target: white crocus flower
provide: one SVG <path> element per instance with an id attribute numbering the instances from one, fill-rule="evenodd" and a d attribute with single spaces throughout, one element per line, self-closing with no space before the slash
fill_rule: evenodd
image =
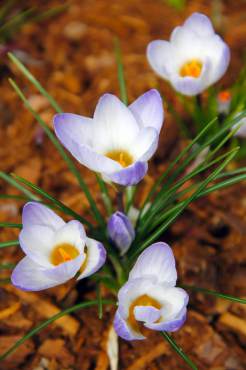
<path id="1" fill-rule="evenodd" d="M 184 23 L 183 25 L 175 28 L 172 33 L 169 42 L 161 40 L 152 41 L 148 46 L 147 51 L 147 57 L 150 64 L 154 71 L 162 77 L 170 82 L 174 89 L 185 95 L 192 96 L 197 95 L 216 82 L 223 76 L 229 64 L 230 58 L 230 53 L 229 48 L 219 35 L 216 34 L 208 17 L 199 13 L 193 13 Z"/>
<path id="2" fill-rule="evenodd" d="M 162 100 L 159 93 L 153 89 L 142 95 L 128 107 L 123 104 L 117 97 L 111 94 L 106 94 L 101 97 L 96 107 L 93 118 L 89 118 L 73 114 L 67 113 L 57 114 L 54 118 L 54 124 L 56 135 L 62 143 L 80 163 L 92 170 L 100 173 L 106 181 L 113 182 L 123 186 L 127 186 L 136 184 L 145 176 L 148 166 L 147 162 L 156 151 L 158 144 L 159 134 L 163 121 L 163 107 Z"/>

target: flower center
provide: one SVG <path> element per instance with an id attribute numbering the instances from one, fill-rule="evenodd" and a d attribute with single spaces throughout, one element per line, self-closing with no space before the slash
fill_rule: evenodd
<path id="1" fill-rule="evenodd" d="M 133 163 L 133 159 L 131 155 L 127 152 L 123 150 L 113 150 L 106 153 L 106 157 L 107 157 L 119 163 L 122 167 L 126 167 L 132 164 Z"/>
<path id="2" fill-rule="evenodd" d="M 71 260 L 76 258 L 79 254 L 79 251 L 72 245 L 67 243 L 63 243 L 58 245 L 52 250 L 50 258 L 52 264 L 56 266 L 60 264 Z"/>
<path id="3" fill-rule="evenodd" d="M 202 64 L 199 60 L 195 59 L 193 59 L 183 64 L 184 65 L 180 68 L 180 72 L 179 72 L 181 77 L 190 77 L 197 78 L 200 76 L 202 68 Z"/>
<path id="4" fill-rule="evenodd" d="M 131 304 L 129 309 L 129 313 L 128 318 L 127 320 L 130 326 L 137 332 L 141 332 L 141 327 L 139 322 L 135 319 L 134 312 L 134 308 L 137 306 L 151 306 L 156 308 L 159 309 L 161 308 L 161 304 L 155 299 L 151 297 L 146 294 L 144 294 L 134 300 Z"/>

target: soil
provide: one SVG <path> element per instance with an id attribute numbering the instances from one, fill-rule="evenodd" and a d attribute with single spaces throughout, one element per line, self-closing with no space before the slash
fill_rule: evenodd
<path id="1" fill-rule="evenodd" d="M 66 12 L 37 24 L 30 23 L 24 26 L 15 38 L 14 43 L 26 65 L 62 107 L 64 111 L 91 116 L 98 98 L 105 92 L 119 93 L 113 46 L 113 39 L 116 34 L 121 41 L 129 101 L 134 99 L 148 89 L 156 87 L 172 102 L 177 110 L 182 110 L 171 88 L 154 74 L 148 65 L 145 55 L 146 46 L 149 41 L 160 38 L 168 38 L 172 29 L 194 11 L 200 11 L 209 15 L 216 14 L 215 4 L 221 5 L 223 16 L 215 16 L 217 30 L 231 46 L 232 58 L 229 71 L 219 84 L 223 87 L 228 87 L 234 82 L 243 63 L 243 49 L 246 30 L 244 16 L 245 1 L 188 1 L 183 11 L 179 12 L 164 1 L 156 0 L 109 1 L 105 0 L 71 0 Z M 246 203 L 246 184 L 238 184 L 193 203 L 162 238 L 173 247 L 177 262 L 180 282 L 215 290 L 240 297 L 246 297 L 245 282 Z M 88 216 L 88 205 L 76 182 L 57 152 L 9 85 L 7 77 L 16 79 L 31 103 L 50 127 L 54 113 L 47 102 L 6 58 L 0 63 L 0 83 L 1 91 L 0 114 L 0 170 L 7 172 L 13 172 L 38 185 L 76 211 Z M 106 351 L 106 344 L 115 309 L 109 306 L 104 308 L 103 320 L 98 319 L 97 307 L 84 309 L 55 322 L 27 341 L 13 354 L 0 364 L 0 369 L 51 370 L 71 369 L 90 370 L 106 370 L 110 366 Z M 191 293 L 187 324 L 173 337 L 201 370 L 242 370 L 246 368 L 246 357 L 244 351 L 246 341 L 245 306 L 199 293 Z M 6 350 L 29 330 L 61 309 L 87 299 L 95 299 L 95 287 L 91 281 L 84 281 L 76 287 L 73 282 L 39 293 L 24 293 L 7 284 L 0 284 L 0 354 Z M 119 369 L 126 370 L 189 369 L 186 365 L 174 352 L 158 333 L 150 333 L 147 341 L 127 342 L 120 340 Z M 158 152 L 150 165 L 150 172 L 140 187 L 139 195 L 144 194 L 157 174 L 161 172 L 184 144 L 172 115 L 167 112 Z M 19 222 L 23 201 L 0 200 L 0 222 Z M 23 256 L 18 246 L 0 250 L 1 263 L 16 263 Z M 78 167 L 101 209 L 102 204 L 94 176 L 85 167 Z M 27 1 L 25 7 L 29 4 L 45 9 L 63 3 L 62 1 Z M 1 229 L 1 241 L 17 239 L 18 231 L 11 229 Z M 18 194 L 17 190 L 1 181 L 0 194 Z M 9 271 L 1 270 L 0 279 L 9 277 Z M 109 296 L 105 289 L 104 296 Z"/>

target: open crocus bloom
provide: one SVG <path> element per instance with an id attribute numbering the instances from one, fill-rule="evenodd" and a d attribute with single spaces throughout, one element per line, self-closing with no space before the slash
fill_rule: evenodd
<path id="1" fill-rule="evenodd" d="M 159 331 L 177 331 L 184 323 L 186 318 L 188 299 L 188 295 L 183 289 L 176 287 L 177 274 L 176 270 L 174 257 L 171 249 L 167 244 L 160 242 L 152 245 L 145 250 L 139 257 L 136 263 L 130 273 L 128 281 L 120 290 L 118 296 L 118 309 L 115 316 L 114 323 L 115 330 L 119 336 L 127 340 L 140 340 L 145 338 L 141 330 L 142 325 L 147 328 Z"/>
<path id="2" fill-rule="evenodd" d="M 205 15 L 198 13 L 193 13 L 184 23 L 183 25 L 175 28 L 172 33 L 169 42 L 161 40 L 154 41 L 149 44 L 147 50 L 147 57 L 150 64 L 155 71 L 162 77 L 170 82 L 175 89 L 185 95 L 192 96 L 200 93 L 221 78 L 225 72 L 228 66 L 230 58 L 230 52 L 228 47 L 222 39 L 216 34 L 210 21 Z"/>
<path id="3" fill-rule="evenodd" d="M 69 113 L 57 114 L 54 118 L 54 125 L 56 134 L 62 143 L 80 163 L 86 166 L 93 171 L 101 173 L 104 179 L 125 186 L 136 184 L 143 178 L 147 171 L 148 166 L 147 162 L 157 149 L 159 134 L 163 121 L 163 107 L 161 98 L 159 94 L 156 90 L 151 90 L 141 96 L 127 108 L 116 96 L 110 94 L 106 94 L 101 97 L 96 107 L 93 118 L 89 118 Z"/>
<path id="4" fill-rule="evenodd" d="M 20 234 L 19 239 L 20 245 L 26 256 L 18 263 L 13 272 L 11 278 L 13 285 L 23 290 L 30 291 L 37 291 L 49 288 L 61 284 L 78 275 L 78 280 L 89 276 L 95 272 L 104 264 L 106 257 L 106 252 L 103 246 L 100 242 L 86 237 L 85 231 L 83 226 L 80 222 L 73 220 L 66 223 L 61 218 L 48 208 L 41 204 L 33 202 L 28 202 L 24 207 L 22 216 L 23 228 Z"/>

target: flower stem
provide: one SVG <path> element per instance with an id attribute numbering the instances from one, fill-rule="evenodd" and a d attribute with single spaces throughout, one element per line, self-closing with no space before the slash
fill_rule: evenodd
<path id="1" fill-rule="evenodd" d="M 118 190 L 116 196 L 117 202 L 117 206 L 119 211 L 124 213 L 124 194 L 122 190 Z"/>

